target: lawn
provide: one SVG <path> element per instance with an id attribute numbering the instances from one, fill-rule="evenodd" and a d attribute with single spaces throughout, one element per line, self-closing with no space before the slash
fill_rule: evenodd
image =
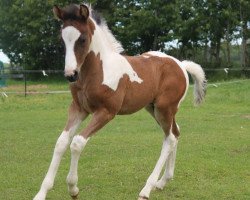
<path id="1" fill-rule="evenodd" d="M 177 115 L 177 121 L 181 129 L 181 135 L 178 146 L 175 177 L 163 191 L 152 191 L 151 200 L 200 199 L 210 200 L 219 199 L 233 199 L 237 200 L 250 198 L 250 80 L 228 83 L 215 86 L 209 86 L 205 103 L 200 107 L 192 107 L 192 87 L 190 90 Z M 0 98 L 0 199 L 7 200 L 23 200 L 32 199 L 38 190 L 50 163 L 54 145 L 64 126 L 67 116 L 67 108 L 71 101 L 70 94 L 30 95 L 25 98 L 21 95 L 10 94 L 8 98 Z M 131 200 L 136 199 L 145 182 L 152 171 L 159 156 L 163 137 L 161 130 L 147 112 L 143 110 L 135 114 L 128 116 L 118 116 L 89 141 L 81 157 L 79 164 L 79 183 L 80 193 L 79 200 Z M 63 159 L 58 172 L 53 190 L 49 192 L 47 199 L 52 200 L 71 200 L 67 192 L 66 177 L 69 169 L 70 155 L 68 150 Z M 57 88 L 53 86 L 41 86 L 49 88 Z M 88 120 L 81 127 L 85 127 Z M 10 91 L 15 89 L 13 85 Z"/>

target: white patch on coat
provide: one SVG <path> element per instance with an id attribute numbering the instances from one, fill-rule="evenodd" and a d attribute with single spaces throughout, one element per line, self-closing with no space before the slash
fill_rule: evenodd
<path id="1" fill-rule="evenodd" d="M 186 90 L 183 96 L 180 101 L 178 107 L 183 100 L 184 100 L 188 90 L 189 84 L 189 78 L 185 67 L 182 62 L 174 57 L 168 55 L 164 53 L 156 51 L 151 51 L 146 53 L 149 54 L 153 56 L 164 57 L 169 58 L 175 61 L 179 66 L 182 70 L 186 79 Z"/>
<path id="2" fill-rule="evenodd" d="M 67 76 L 74 75 L 74 72 L 77 68 L 77 62 L 74 50 L 75 42 L 77 41 L 81 34 L 79 30 L 72 26 L 68 26 L 62 30 L 62 37 L 64 41 L 66 49 L 65 64 L 65 75 Z"/>
<path id="3" fill-rule="evenodd" d="M 150 58 L 152 56 L 144 55 L 140 55 L 145 58 Z"/>
<path id="4" fill-rule="evenodd" d="M 135 82 L 139 83 L 139 84 L 143 82 L 143 80 L 139 78 L 136 72 L 135 72 L 130 64 L 124 56 L 120 55 L 122 48 L 119 42 L 115 40 L 114 36 L 113 36 L 105 24 L 100 26 L 96 24 L 94 20 L 93 21 L 95 24 L 95 29 L 90 46 L 89 52 L 93 51 L 96 55 L 100 54 L 100 58 L 102 62 L 103 72 L 103 80 L 102 84 L 107 86 L 113 90 L 115 91 L 117 89 L 120 79 L 126 74 L 128 75 L 131 82 Z"/>

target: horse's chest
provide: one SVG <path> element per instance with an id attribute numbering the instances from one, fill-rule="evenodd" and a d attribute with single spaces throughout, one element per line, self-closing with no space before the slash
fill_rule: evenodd
<path id="1" fill-rule="evenodd" d="M 81 90 L 77 92 L 77 100 L 82 108 L 88 112 L 90 113 L 94 113 L 97 110 L 105 105 L 108 100 L 107 95 L 108 92 L 103 89 L 102 87 L 104 86 L 100 85 L 98 86 L 100 87 L 95 86 L 91 87 L 89 87 L 86 89 Z"/>
<path id="2" fill-rule="evenodd" d="M 76 103 L 77 101 L 77 103 L 81 109 L 83 109 L 89 113 L 92 113 L 91 108 L 89 104 L 88 99 L 85 94 L 83 90 L 78 90 L 74 95 L 73 93 L 73 98 Z"/>

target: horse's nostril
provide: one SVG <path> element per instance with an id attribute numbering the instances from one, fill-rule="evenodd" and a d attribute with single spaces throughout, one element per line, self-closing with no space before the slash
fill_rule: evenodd
<path id="1" fill-rule="evenodd" d="M 74 71 L 74 75 L 73 76 L 77 78 L 78 78 L 78 72 L 76 71 Z"/>
<path id="2" fill-rule="evenodd" d="M 69 82 L 73 82 L 77 81 L 78 77 L 78 72 L 76 71 L 74 71 L 74 74 L 70 76 L 66 76 L 66 78 Z"/>

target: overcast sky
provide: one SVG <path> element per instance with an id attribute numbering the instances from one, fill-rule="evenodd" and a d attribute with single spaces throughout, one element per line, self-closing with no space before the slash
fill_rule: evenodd
<path id="1" fill-rule="evenodd" d="M 8 58 L 4 53 L 0 51 L 0 60 L 5 63 L 9 63 L 9 59 Z"/>

